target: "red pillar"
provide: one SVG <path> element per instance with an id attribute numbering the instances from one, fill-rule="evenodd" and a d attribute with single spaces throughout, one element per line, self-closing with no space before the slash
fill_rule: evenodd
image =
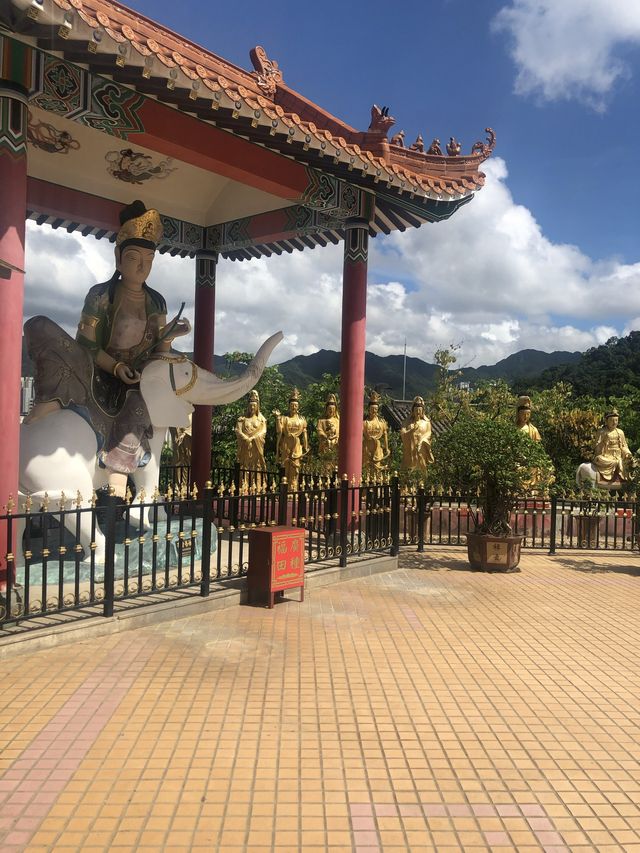
<path id="1" fill-rule="evenodd" d="M 0 258 L 20 269 L 24 269 L 25 221 L 27 190 L 27 159 L 26 150 L 27 104 L 26 90 L 14 83 L 0 80 L 0 185 L 1 189 L 0 220 Z M 12 272 L 9 279 L 0 281 L 0 437 L 0 514 L 5 514 L 10 495 L 17 501 L 18 478 L 20 393 L 24 276 L 21 272 Z M 0 591 L 6 589 L 6 552 L 15 550 L 13 544 L 7 542 L 6 524 L 0 524 Z"/>
<path id="2" fill-rule="evenodd" d="M 197 253 L 196 266 L 194 341 L 194 360 L 197 365 L 213 372 L 214 360 L 215 285 L 217 253 L 203 250 Z M 210 477 L 212 440 L 211 436 L 212 406 L 196 406 L 192 420 L 192 480 L 201 492 Z"/>
<path id="3" fill-rule="evenodd" d="M 360 483 L 362 467 L 362 434 L 365 368 L 366 304 L 368 241 L 368 222 L 365 218 L 347 221 L 344 249 L 341 357 L 339 475 L 347 474 L 350 481 L 353 477 Z"/>

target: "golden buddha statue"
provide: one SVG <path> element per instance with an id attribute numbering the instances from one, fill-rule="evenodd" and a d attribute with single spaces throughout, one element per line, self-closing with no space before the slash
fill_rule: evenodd
<path id="1" fill-rule="evenodd" d="M 632 454 L 628 447 L 624 432 L 618 427 L 619 417 L 617 410 L 612 409 L 605 413 L 604 419 L 605 423 L 598 434 L 594 451 L 593 465 L 596 469 L 601 480 L 608 482 L 627 479 L 632 465 Z"/>
<path id="2" fill-rule="evenodd" d="M 237 441 L 237 459 L 243 471 L 243 483 L 248 486 L 255 485 L 261 486 L 263 482 L 263 477 L 266 473 L 266 465 L 264 455 L 264 450 L 267 426 L 265 418 L 260 411 L 259 393 L 254 389 L 249 394 L 245 415 L 238 418 L 235 430 Z"/>
<path id="3" fill-rule="evenodd" d="M 531 399 L 527 396 L 520 396 L 518 400 L 516 416 L 516 427 L 534 441 L 541 442 L 541 436 L 537 428 L 530 422 L 531 418 Z"/>
<path id="4" fill-rule="evenodd" d="M 299 414 L 299 391 L 295 387 L 289 399 L 289 406 L 288 415 L 283 415 L 277 410 L 272 411 L 276 419 L 276 461 L 284 467 L 284 472 L 290 491 L 296 491 L 298 487 L 299 475 L 301 470 L 303 457 L 307 455 L 308 449 L 307 423 L 305 418 Z"/>
<path id="5" fill-rule="evenodd" d="M 426 474 L 428 465 L 432 464 L 434 459 L 431 447 L 431 437 L 432 431 L 431 422 L 424 410 L 424 401 L 422 397 L 416 396 L 413 401 L 410 416 L 400 430 L 403 450 L 402 462 L 401 466 L 404 471 L 419 471 Z"/>
<path id="6" fill-rule="evenodd" d="M 363 423 L 363 455 L 362 465 L 364 474 L 373 475 L 380 473 L 386 469 L 385 460 L 389 457 L 390 453 L 388 442 L 388 426 L 385 420 L 379 416 L 379 404 L 380 396 L 377 392 L 373 391 L 370 396 L 367 415 Z"/>
<path id="7" fill-rule="evenodd" d="M 336 395 L 331 393 L 327 397 L 323 417 L 317 421 L 316 427 L 318 438 L 318 451 L 325 473 L 331 473 L 337 464 L 340 426 L 340 419 L 337 407 Z"/>

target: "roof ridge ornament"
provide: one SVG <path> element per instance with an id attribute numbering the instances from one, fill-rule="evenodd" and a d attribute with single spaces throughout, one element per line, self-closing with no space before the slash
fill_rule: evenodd
<path id="1" fill-rule="evenodd" d="M 395 118 L 389 115 L 389 107 L 385 106 L 380 107 L 374 103 L 371 108 L 371 121 L 367 133 L 373 133 L 386 138 L 390 129 L 395 123 Z"/>
<path id="2" fill-rule="evenodd" d="M 487 127 L 484 132 L 488 134 L 486 142 L 478 141 L 473 144 L 471 152 L 472 155 L 480 155 L 483 160 L 488 158 L 492 153 L 495 147 L 496 139 L 496 135 L 492 128 Z"/>
<path id="3" fill-rule="evenodd" d="M 250 51 L 250 58 L 255 70 L 254 75 L 256 76 L 258 85 L 265 94 L 272 98 L 275 95 L 278 84 L 283 83 L 283 75 L 276 60 L 269 59 L 264 48 L 260 46 L 257 46 Z"/>

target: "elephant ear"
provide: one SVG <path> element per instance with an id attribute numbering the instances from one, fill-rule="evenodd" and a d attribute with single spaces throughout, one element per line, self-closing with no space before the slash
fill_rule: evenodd
<path id="1" fill-rule="evenodd" d="M 140 389 L 148 410 L 151 422 L 154 427 L 187 427 L 189 423 L 189 415 L 194 411 L 194 407 L 182 397 L 176 395 L 171 386 L 169 375 L 169 363 L 161 361 L 152 361 L 143 368 L 140 384 Z"/>

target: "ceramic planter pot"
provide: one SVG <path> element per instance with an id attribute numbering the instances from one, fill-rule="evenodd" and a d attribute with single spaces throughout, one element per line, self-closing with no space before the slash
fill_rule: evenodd
<path id="1" fill-rule="evenodd" d="M 474 533 L 467 533 L 467 540 L 468 558 L 472 568 L 485 571 L 499 571 L 506 572 L 519 571 L 517 567 L 520 560 L 523 535 L 498 536 Z"/>

